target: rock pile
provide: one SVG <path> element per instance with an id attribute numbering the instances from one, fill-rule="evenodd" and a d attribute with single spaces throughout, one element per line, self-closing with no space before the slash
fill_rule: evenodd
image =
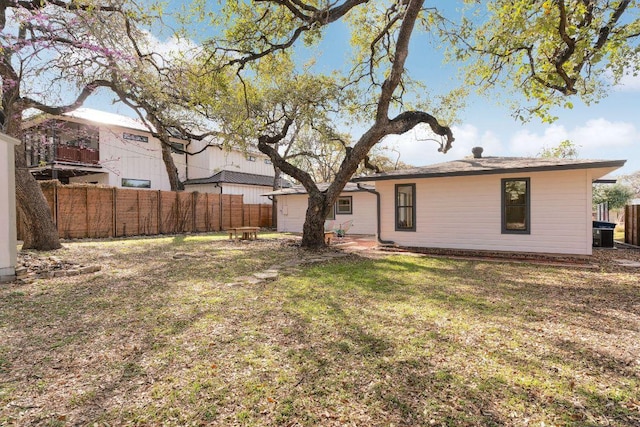
<path id="1" fill-rule="evenodd" d="M 86 266 L 72 261 L 63 260 L 54 256 L 43 257 L 31 252 L 19 252 L 16 268 L 16 278 L 19 283 L 29 283 L 36 279 L 72 276 L 96 272 L 101 270 L 101 266 L 91 265 Z"/>

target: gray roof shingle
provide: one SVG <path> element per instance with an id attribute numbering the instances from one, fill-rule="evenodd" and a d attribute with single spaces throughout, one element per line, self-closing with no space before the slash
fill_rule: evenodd
<path id="1" fill-rule="evenodd" d="M 185 185 L 225 183 L 271 187 L 273 186 L 274 177 L 227 170 L 223 170 L 207 178 L 192 179 L 185 181 Z M 292 186 L 287 180 L 281 179 L 281 186 L 286 188 Z"/>
<path id="2" fill-rule="evenodd" d="M 263 194 L 264 196 L 279 195 L 302 194 L 307 194 L 306 189 L 301 185 L 295 185 L 287 188 Z M 374 187 L 370 185 L 361 185 L 362 188 L 359 188 L 357 184 L 349 182 L 345 186 L 342 192 L 350 192 L 365 191 L 374 189 Z M 329 187 L 330 183 L 318 183 L 317 186 L 320 191 L 325 191 Z"/>
<path id="3" fill-rule="evenodd" d="M 385 180 L 408 178 L 426 178 L 473 175 L 495 174 L 525 172 L 553 171 L 579 169 L 604 168 L 616 169 L 623 166 L 627 160 L 596 160 L 574 159 L 546 158 L 487 157 L 486 157 L 484 158 L 471 158 L 436 164 L 427 166 L 386 172 L 354 178 L 353 182 Z"/>

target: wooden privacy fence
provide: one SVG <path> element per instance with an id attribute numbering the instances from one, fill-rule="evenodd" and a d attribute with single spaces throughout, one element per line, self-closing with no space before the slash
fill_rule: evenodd
<path id="1" fill-rule="evenodd" d="M 640 205 L 627 205 L 625 208 L 625 243 L 640 246 Z"/>
<path id="2" fill-rule="evenodd" d="M 173 234 L 218 231 L 233 227 L 247 226 L 268 227 L 272 226 L 271 205 L 265 204 L 243 204 L 243 195 L 232 195 L 189 192 L 179 192 L 101 187 L 86 185 L 61 185 L 50 181 L 42 182 L 42 189 L 50 208 L 60 236 L 64 238 L 98 238 L 142 235 Z M 21 220 L 19 220 L 18 235 L 22 234 Z"/>

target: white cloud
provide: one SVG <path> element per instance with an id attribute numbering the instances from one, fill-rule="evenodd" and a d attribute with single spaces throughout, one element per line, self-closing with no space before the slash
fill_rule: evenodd
<path id="1" fill-rule="evenodd" d="M 182 55 L 186 55 L 189 57 L 195 56 L 195 52 L 200 48 L 196 43 L 189 39 L 178 37 L 174 35 L 164 40 L 161 40 L 151 33 L 146 31 L 147 44 L 146 48 L 151 52 L 157 53 L 164 57 L 176 57 Z"/>
<path id="2" fill-rule="evenodd" d="M 146 33 L 148 43 L 147 48 L 149 52 L 154 52 L 163 55 L 167 55 L 171 56 L 180 53 L 190 52 L 198 49 L 198 45 L 191 40 L 179 37 L 174 35 L 164 40 L 160 40 L 154 35 L 149 32 Z"/>
<path id="3" fill-rule="evenodd" d="M 614 122 L 601 118 L 587 121 L 584 125 L 569 130 L 561 125 L 552 125 L 548 127 L 541 133 L 535 133 L 529 130 L 517 132 L 510 140 L 509 147 L 512 154 L 518 156 L 535 156 L 545 147 L 555 147 L 561 142 L 568 139 L 578 147 L 579 157 L 583 158 L 610 157 L 606 154 L 640 144 L 640 132 L 633 123 L 621 122 Z"/>
<path id="4" fill-rule="evenodd" d="M 619 91 L 640 91 L 640 74 L 634 76 L 631 72 L 627 72 L 622 78 L 615 88 Z"/>

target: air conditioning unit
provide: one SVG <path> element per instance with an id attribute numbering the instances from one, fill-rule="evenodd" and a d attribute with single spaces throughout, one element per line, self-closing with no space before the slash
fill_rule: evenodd
<path id="1" fill-rule="evenodd" d="M 614 248 L 614 237 L 613 239 L 614 230 L 610 228 L 593 228 L 593 247 Z"/>

